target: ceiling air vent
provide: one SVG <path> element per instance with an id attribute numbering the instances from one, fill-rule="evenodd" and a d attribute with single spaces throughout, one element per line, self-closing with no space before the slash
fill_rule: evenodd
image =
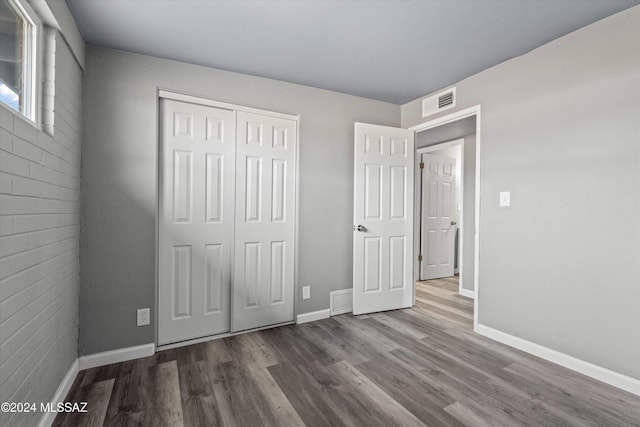
<path id="1" fill-rule="evenodd" d="M 423 100 L 422 105 L 422 117 L 426 117 L 441 111 L 451 108 L 455 107 L 456 103 L 456 88 L 454 87 L 430 97 Z"/>

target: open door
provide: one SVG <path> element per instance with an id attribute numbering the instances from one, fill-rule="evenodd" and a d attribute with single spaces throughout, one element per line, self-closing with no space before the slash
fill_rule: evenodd
<path id="1" fill-rule="evenodd" d="M 353 295 L 353 314 L 359 314 L 410 307 L 413 303 L 413 228 L 414 198 L 414 132 L 410 130 L 360 123 L 355 123 L 354 208 Z"/>

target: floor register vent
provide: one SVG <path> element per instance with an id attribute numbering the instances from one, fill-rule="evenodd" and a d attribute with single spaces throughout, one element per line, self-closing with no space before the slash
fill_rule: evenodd
<path id="1" fill-rule="evenodd" d="M 456 88 L 454 87 L 430 97 L 423 100 L 422 105 L 422 116 L 423 118 L 444 110 L 455 107 L 456 103 Z"/>
<path id="2" fill-rule="evenodd" d="M 352 312 L 353 306 L 353 289 L 344 289 L 330 292 L 330 315 L 332 316 Z"/>

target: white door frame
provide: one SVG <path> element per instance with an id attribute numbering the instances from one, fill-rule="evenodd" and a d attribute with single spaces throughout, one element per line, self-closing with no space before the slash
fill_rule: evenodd
<path id="1" fill-rule="evenodd" d="M 476 162 L 475 193 L 475 216 L 474 220 L 475 224 L 474 253 L 475 260 L 474 265 L 474 291 L 475 295 L 474 302 L 474 331 L 477 331 L 478 323 L 479 299 L 479 256 L 480 222 L 480 189 L 481 171 L 480 167 L 481 151 L 481 104 L 473 106 L 408 128 L 416 133 L 434 128 L 469 117 L 476 116 L 476 154 L 475 158 Z M 419 250 L 419 240 L 416 235 L 419 231 L 419 220 L 418 203 L 414 203 L 414 260 L 418 260 Z M 415 155 L 415 200 L 418 200 L 419 196 L 418 190 L 420 187 L 419 183 L 420 177 L 419 160 L 419 156 Z M 416 261 L 414 268 L 414 281 L 419 281 L 419 266 Z M 415 301 L 415 286 L 414 288 L 414 303 Z M 462 233 L 459 240 L 462 241 Z"/>
<path id="2" fill-rule="evenodd" d="M 154 335 L 155 351 L 169 349 L 246 333 L 259 330 L 272 328 L 274 325 L 233 333 L 226 333 L 183 341 L 177 343 L 158 346 L 159 302 L 159 270 L 160 266 L 159 253 L 159 246 L 160 224 L 159 220 L 160 204 L 160 176 L 161 172 L 160 165 L 160 99 L 168 99 L 232 110 L 261 114 L 296 121 L 296 131 L 297 147 L 295 155 L 294 214 L 294 282 L 293 311 L 294 317 L 292 321 L 283 323 L 277 326 L 295 323 L 298 311 L 299 244 L 299 164 L 300 142 L 300 115 L 295 115 L 276 112 L 219 101 L 201 96 L 163 88 L 157 87 L 156 94 L 156 158 L 155 162 L 156 168 L 155 213 L 155 269 L 154 312 L 151 317 L 155 320 L 154 329 Z M 231 307 L 231 319 L 233 319 L 233 307 Z M 233 165 L 233 173 L 235 176 L 235 165 Z"/>
<path id="3" fill-rule="evenodd" d="M 466 297 L 475 298 L 475 293 L 463 289 L 462 285 L 463 283 L 464 268 L 462 263 L 463 259 L 463 241 L 464 231 L 461 226 L 464 210 L 464 139 L 458 139 L 422 147 L 417 149 L 417 154 L 421 156 L 422 154 L 437 151 L 451 147 L 457 146 L 461 146 L 461 153 L 460 164 L 456 166 L 456 174 L 460 174 L 460 195 L 456 194 L 460 202 L 460 215 L 458 219 L 458 228 L 459 232 L 458 243 L 458 253 L 454 255 L 458 257 L 459 283 L 459 294 Z M 416 190 L 416 202 L 422 206 L 423 189 L 421 180 L 421 188 Z M 421 214 L 419 220 L 418 233 L 420 234 L 422 218 Z M 420 278 L 420 264 L 418 264 L 418 278 Z M 420 235 L 419 250 L 422 243 L 422 236 Z M 417 142 L 417 134 L 416 139 Z"/>

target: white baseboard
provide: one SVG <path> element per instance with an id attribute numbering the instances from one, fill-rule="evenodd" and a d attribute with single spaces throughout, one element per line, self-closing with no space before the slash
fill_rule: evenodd
<path id="1" fill-rule="evenodd" d="M 499 342 L 516 348 L 567 368 L 578 372 L 608 384 L 636 395 L 640 396 L 640 380 L 610 370 L 540 345 L 514 336 L 483 325 L 477 325 L 475 332 Z"/>
<path id="2" fill-rule="evenodd" d="M 301 314 L 297 316 L 296 323 L 299 324 L 310 322 L 323 319 L 330 317 L 330 309 L 324 309 L 313 312 Z"/>
<path id="3" fill-rule="evenodd" d="M 142 357 L 152 356 L 155 352 L 155 344 L 152 343 L 131 347 L 114 350 L 81 357 L 79 359 L 79 369 L 82 370 L 130 360 Z"/>
<path id="4" fill-rule="evenodd" d="M 64 401 L 76 378 L 79 371 L 79 363 L 77 358 L 70 367 L 55 393 L 51 403 L 55 405 L 59 402 L 64 402 Z M 56 412 L 44 412 L 38 424 L 38 427 L 50 427 L 53 423 L 57 414 Z"/>
<path id="5" fill-rule="evenodd" d="M 155 352 L 155 345 L 152 343 L 143 345 L 99 353 L 87 356 L 80 357 L 74 361 L 61 382 L 51 402 L 55 405 L 60 402 L 64 402 L 67 395 L 80 370 L 92 368 L 153 355 Z M 38 423 L 38 427 L 50 427 L 53 423 L 57 414 L 56 412 L 45 412 Z"/>
<path id="6" fill-rule="evenodd" d="M 465 289 L 460 289 L 459 295 L 470 298 L 475 299 L 476 295 L 474 291 L 469 290 Z"/>

